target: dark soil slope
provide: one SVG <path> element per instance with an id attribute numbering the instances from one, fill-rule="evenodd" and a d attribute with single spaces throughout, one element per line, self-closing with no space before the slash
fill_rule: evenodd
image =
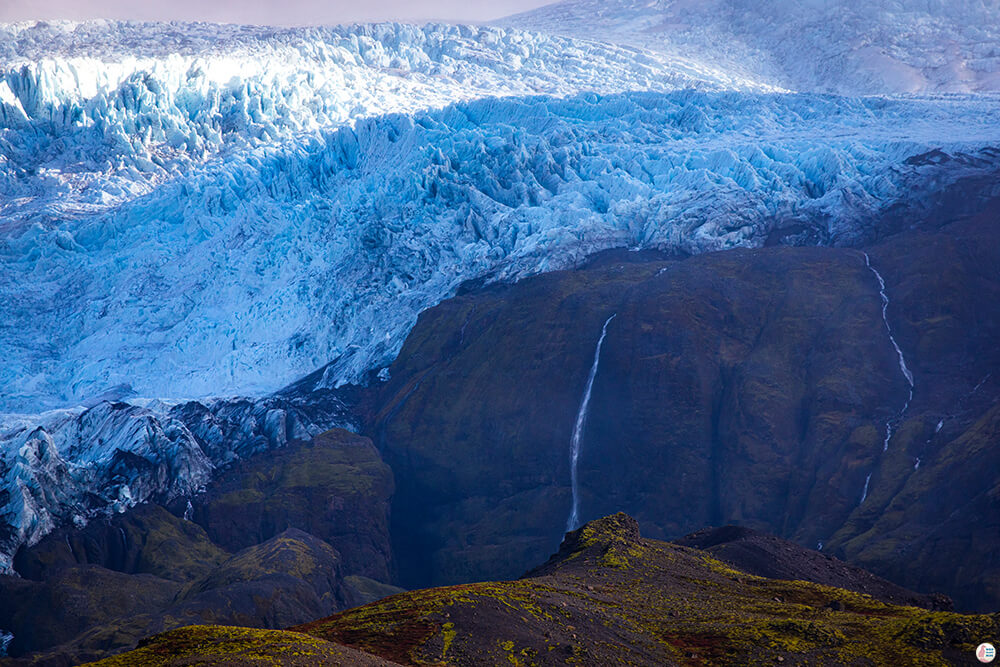
<path id="1" fill-rule="evenodd" d="M 406 664 L 442 663 L 457 665 L 512 664 L 664 665 L 669 664 L 939 664 L 972 663 L 975 645 L 984 637 L 1000 634 L 1000 616 L 968 616 L 884 604 L 867 595 L 811 583 L 760 578 L 731 568 L 702 551 L 642 538 L 635 520 L 620 514 L 590 523 L 567 536 L 556 556 L 518 581 L 466 585 L 407 593 L 295 629 L 340 642 Z"/>

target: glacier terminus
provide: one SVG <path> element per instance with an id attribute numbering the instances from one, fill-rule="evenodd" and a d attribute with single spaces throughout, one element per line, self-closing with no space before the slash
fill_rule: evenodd
<path id="1" fill-rule="evenodd" d="M 791 70 L 776 70 L 778 43 L 741 41 L 711 53 L 722 27 L 691 35 L 649 29 L 641 39 L 621 38 L 638 5 L 578 0 L 482 26 L 381 24 L 295 29 L 102 21 L 0 24 L 0 500 L 0 569 L 9 570 L 13 552 L 59 525 L 79 524 L 152 498 L 182 498 L 198 491 L 216 469 L 242 456 L 346 423 L 343 413 L 318 412 L 274 393 L 309 375 L 310 391 L 381 381 L 421 312 L 454 294 L 465 281 L 506 282 L 579 265 L 589 254 L 613 248 L 655 249 L 691 254 L 772 244 L 856 246 L 883 238 L 901 205 L 920 207 L 923 192 L 1000 168 L 1000 84 L 992 23 L 963 32 L 947 21 L 937 28 L 954 38 L 963 76 L 948 78 L 927 52 L 925 36 L 916 27 L 878 52 L 851 46 L 856 70 L 831 68 L 827 59 L 837 34 Z M 841 38 L 860 45 L 880 19 L 921 27 L 929 4 L 908 0 L 872 15 L 853 14 Z M 745 37 L 767 19 L 736 1 L 706 3 L 750 18 L 728 24 Z M 652 8 L 688 20 L 695 3 L 657 1 Z M 781 35 L 821 29 L 794 12 Z M 887 59 L 890 78 L 865 75 L 867 65 Z M 150 462 L 150 467 L 122 468 L 126 451 Z M 981 15 L 986 4 L 962 1 L 955 11 Z M 914 384 L 886 319 L 903 374 Z M 552 28 L 555 10 L 575 17 Z"/>

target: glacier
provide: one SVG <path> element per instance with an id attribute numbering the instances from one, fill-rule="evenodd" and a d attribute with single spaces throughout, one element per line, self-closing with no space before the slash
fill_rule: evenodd
<path id="1" fill-rule="evenodd" d="M 191 313 L 204 274 L 235 253 L 245 234 L 260 240 L 281 227 L 285 234 L 272 234 L 273 251 L 285 242 L 297 244 L 292 218 L 324 218 L 336 182 L 318 184 L 326 199 L 291 211 L 281 209 L 291 196 L 305 202 L 317 184 L 303 182 L 295 172 L 304 168 L 334 173 L 358 160 L 354 124 L 365 119 L 446 107 L 458 100 L 543 94 L 561 97 L 587 91 L 722 89 L 732 82 L 707 79 L 655 56 L 631 49 L 487 27 L 381 25 L 299 31 L 209 26 L 88 23 L 13 25 L 0 30 L 13 50 L 0 70 L 0 248 L 5 345 L 19 358 L 4 371 L 1 411 L 62 407 L 112 386 L 129 386 L 146 396 L 229 394 L 275 387 L 330 360 L 330 343 L 310 344 L 300 322 L 279 322 L 269 340 L 238 341 L 238 326 L 217 339 L 222 344 L 261 348 L 253 360 L 231 360 L 232 381 L 223 383 L 167 362 L 167 358 L 198 353 L 215 366 L 226 351 L 193 347 L 183 340 L 163 358 L 178 381 L 173 387 L 150 387 L 140 365 L 180 321 L 206 316 L 200 327 L 219 328 L 215 313 Z M 118 345 L 121 331 L 106 326 L 123 308 L 140 317 L 132 325 L 150 325 L 148 342 Z M 294 363 L 253 371 L 249 366 L 274 355 L 273 342 L 291 346 Z M 98 287 L 105 299 L 87 290 L 101 274 L 130 274 L 124 292 Z M 80 377 L 53 375 L 53 357 L 77 367 Z M 90 375 L 104 373 L 110 365 L 132 368 L 109 384 Z M 72 328 L 49 305 L 61 302 L 74 312 Z M 184 285 L 157 273 L 176 270 L 187 276 Z M 287 286 L 296 267 L 293 259 L 282 282 Z M 86 347 L 85 361 L 67 350 Z M 73 331 L 73 340 L 59 339 L 58 330 Z M 32 313 L 51 322 L 25 323 Z M 186 199 L 188 190 L 200 192 L 198 203 Z M 160 215 L 152 209 L 176 197 Z M 294 278 L 307 291 L 309 278 Z M 211 248 L 227 236 L 226 248 Z M 241 230 L 229 225 L 239 216 Z M 155 322 L 143 322 L 153 309 Z"/>
<path id="2" fill-rule="evenodd" d="M 238 458 L 352 422 L 335 389 L 382 378 L 420 312 L 451 295 L 467 280 L 506 281 L 576 265 L 596 251 L 617 247 L 666 249 L 694 253 L 773 243 L 857 245 L 883 236 L 882 215 L 904 202 L 911 207 L 956 179 L 997 172 L 1000 161 L 999 95 L 926 85 L 920 94 L 878 94 L 846 76 L 834 87 L 794 93 L 795 79 L 691 48 L 664 48 L 660 42 L 599 42 L 600 30 L 562 36 L 512 27 L 380 24 L 330 28 L 282 29 L 234 26 L 91 22 L 0 25 L 0 371 L 0 570 L 7 570 L 18 546 L 33 543 L 57 525 L 79 523 L 151 499 L 166 502 L 192 496 L 219 470 Z M 308 375 L 322 402 L 273 392 Z"/>
<path id="3" fill-rule="evenodd" d="M 332 361 L 321 386 L 340 386 L 392 361 L 418 314 L 473 278 L 508 280 L 573 265 L 589 253 L 610 247 L 658 247 L 694 252 L 763 244 L 778 220 L 802 220 L 822 243 L 854 243 L 871 236 L 866 221 L 912 192 L 914 179 L 939 167 L 906 165 L 906 159 L 942 147 L 937 137 L 948 136 L 947 152 L 974 153 L 1000 142 L 995 99 L 896 100 L 682 91 L 474 100 L 436 110 L 359 119 L 352 125 L 211 159 L 135 198 L 96 212 L 8 218 L 0 244 L 0 330 L 5 356 L 0 411 L 65 407 L 120 387 L 118 398 L 266 394 Z"/>

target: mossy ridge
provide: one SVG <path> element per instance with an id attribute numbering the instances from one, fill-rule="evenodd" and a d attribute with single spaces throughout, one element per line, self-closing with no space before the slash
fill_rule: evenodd
<path id="1" fill-rule="evenodd" d="M 355 605 L 359 606 L 405 592 L 404 589 L 377 581 L 368 577 L 357 575 L 346 575 L 343 580 L 348 588 Z"/>
<path id="2" fill-rule="evenodd" d="M 773 665 L 780 659 L 787 664 L 944 665 L 963 655 L 970 657 L 976 642 L 1000 635 L 1000 614 L 971 616 L 882 603 L 868 595 L 803 581 L 777 580 L 746 574 L 691 548 L 640 538 L 634 522 L 623 514 L 601 524 L 587 526 L 568 537 L 559 556 L 523 579 L 505 582 L 485 582 L 403 593 L 292 629 L 388 660 L 408 665 L 699 664 Z M 626 553 L 627 566 L 607 561 L 607 553 Z"/>
<path id="3" fill-rule="evenodd" d="M 218 665 L 316 665 L 389 664 L 310 635 L 295 632 L 220 626 L 188 626 L 161 634 L 147 640 L 136 650 L 93 663 L 93 667 L 157 667 L 168 665 L 207 663 Z"/>
<path id="4" fill-rule="evenodd" d="M 1000 630 L 1000 617 L 970 616 L 883 604 L 863 595 L 810 583 L 763 580 L 759 579 L 746 585 L 759 585 L 759 591 L 741 601 L 737 591 L 726 600 L 721 596 L 707 605 L 692 601 L 684 605 L 675 631 L 649 626 L 652 631 L 661 631 L 666 642 L 680 649 L 702 648 L 701 657 L 715 661 L 728 662 L 738 655 L 747 664 L 772 662 L 774 653 L 787 657 L 808 658 L 824 663 L 852 664 L 858 661 L 872 661 L 876 664 L 949 664 L 952 656 L 963 653 L 971 656 L 977 638 L 993 636 Z M 821 603 L 840 602 L 841 611 L 834 611 Z"/>
<path id="5" fill-rule="evenodd" d="M 364 649 L 357 641 L 371 632 L 380 633 L 378 621 L 403 618 L 409 623 L 425 622 L 426 637 L 408 647 L 406 658 L 412 664 L 475 664 L 484 660 L 492 664 L 567 664 L 609 660 L 626 664 L 648 664 L 655 653 L 663 663 L 716 663 L 773 664 L 777 657 L 796 663 L 890 664 L 897 658 L 907 664 L 947 665 L 952 656 L 972 650 L 971 637 L 994 636 L 1000 629 L 998 618 L 955 614 L 884 604 L 868 595 L 808 582 L 774 580 L 747 574 L 694 549 L 639 538 L 622 515 L 589 524 L 568 537 L 559 556 L 529 578 L 513 582 L 471 584 L 403 595 L 340 615 L 308 630 Z M 593 639 L 599 625 L 601 633 L 619 638 L 619 643 Z M 336 625 L 336 634 L 325 634 Z"/>

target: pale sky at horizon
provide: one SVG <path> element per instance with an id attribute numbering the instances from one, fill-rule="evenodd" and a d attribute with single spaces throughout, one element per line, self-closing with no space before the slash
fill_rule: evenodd
<path id="1" fill-rule="evenodd" d="M 0 22 L 35 20 L 82 20 L 102 18 L 151 21 L 175 20 L 180 21 L 203 21 L 291 26 L 298 25 L 316 25 L 391 20 L 416 22 L 428 20 L 483 22 L 548 4 L 553 0 L 499 0 L 491 2 L 480 0 L 427 0 L 416 2 L 401 0 L 367 0 L 363 2 L 344 0 L 172 0 L 151 2 L 142 0 L 0 0 Z"/>

